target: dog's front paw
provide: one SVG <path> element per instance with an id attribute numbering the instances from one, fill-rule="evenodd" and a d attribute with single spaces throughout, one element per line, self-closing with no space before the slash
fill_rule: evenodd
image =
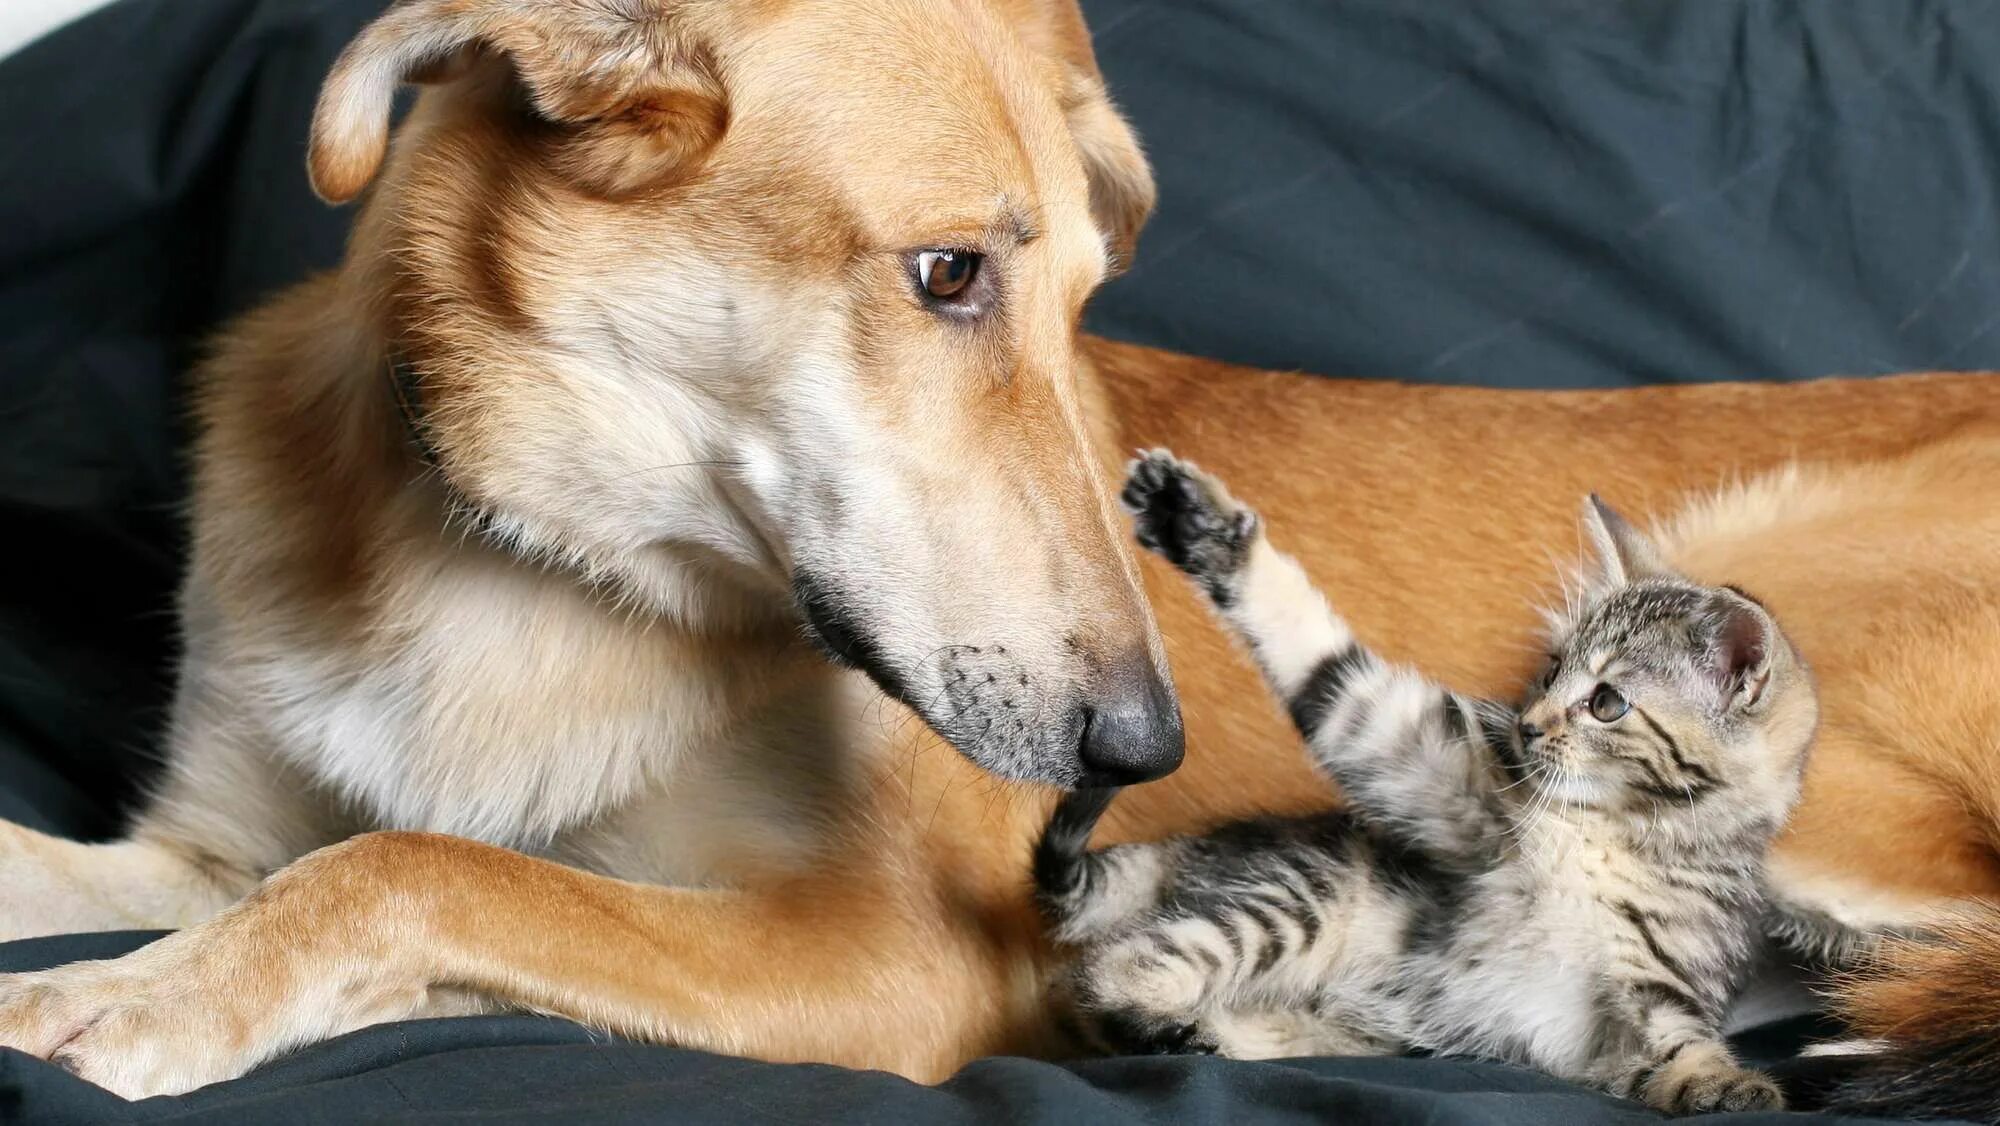
<path id="1" fill-rule="evenodd" d="M 1258 533 L 1258 516 L 1233 499 L 1217 480 L 1166 450 L 1145 451 L 1130 464 L 1121 502 L 1134 516 L 1136 540 L 1204 584 L 1218 601 L 1225 601 L 1232 580 L 1243 565 Z"/>
<path id="2" fill-rule="evenodd" d="M 233 1028 L 226 1014 L 230 1001 L 204 1005 L 202 988 L 186 973 L 171 969 L 154 945 L 124 958 L 72 964 L 47 971 L 0 976 L 0 1044 L 37 1056 L 128 1099 L 179 1093 L 239 1074 L 247 1068 L 241 1045 L 246 1030 Z"/>
<path id="3" fill-rule="evenodd" d="M 370 1022 L 406 1016 L 425 1000 L 425 990 L 391 980 L 378 965 L 334 955 L 297 927 L 276 931 L 262 928 L 254 907 L 240 906 L 215 920 L 172 934 L 119 959 L 76 963 L 33 973 L 0 975 L 0 1044 L 45 1059 L 121 1096 L 132 1099 L 180 1093 L 240 1075 L 275 1054 Z"/>
<path id="4" fill-rule="evenodd" d="M 1780 1089 L 1770 1077 L 1760 1072 L 1744 1068 L 1725 1058 L 1711 1058 L 1683 1068 L 1669 1067 L 1653 1077 L 1644 1090 L 1645 1101 L 1654 1108 L 1675 1115 L 1781 1110 L 1784 1102 Z"/>

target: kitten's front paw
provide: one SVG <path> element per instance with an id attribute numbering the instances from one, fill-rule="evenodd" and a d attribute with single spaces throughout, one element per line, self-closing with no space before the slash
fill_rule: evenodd
<path id="1" fill-rule="evenodd" d="M 1259 528 L 1257 515 L 1234 500 L 1217 480 L 1167 451 L 1158 449 L 1144 452 L 1130 464 L 1121 502 L 1133 515 L 1138 543 L 1162 556 L 1189 575 L 1206 583 L 1212 594 L 1221 599 L 1230 578 L 1242 567 Z"/>
<path id="2" fill-rule="evenodd" d="M 1712 1060 L 1701 1066 L 1681 1069 L 1669 1068 L 1654 1077 L 1644 1092 L 1646 1102 L 1658 1110 L 1677 1115 L 1778 1110 L 1783 1108 L 1783 1096 L 1775 1081 L 1762 1073 L 1741 1067 L 1726 1060 Z"/>

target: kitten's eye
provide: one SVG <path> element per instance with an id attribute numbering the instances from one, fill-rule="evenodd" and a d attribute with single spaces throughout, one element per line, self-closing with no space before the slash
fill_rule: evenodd
<path id="1" fill-rule="evenodd" d="M 916 255 L 913 266 L 917 283 L 927 297 L 937 302 L 950 302 L 961 297 L 974 281 L 983 262 L 983 255 L 972 251 L 951 249 L 922 251 Z"/>
<path id="2" fill-rule="evenodd" d="M 1618 691 L 1607 684 L 1599 684 L 1588 701 L 1589 712 L 1596 721 L 1607 724 L 1615 722 L 1625 716 L 1630 709 L 1630 704 Z"/>
<path id="3" fill-rule="evenodd" d="M 1560 672 L 1560 659 L 1552 654 L 1548 659 L 1548 663 L 1541 678 L 1541 687 L 1545 689 L 1553 686 Z"/>

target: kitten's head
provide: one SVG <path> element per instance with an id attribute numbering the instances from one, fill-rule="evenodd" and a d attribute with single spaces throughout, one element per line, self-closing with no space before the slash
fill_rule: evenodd
<path id="1" fill-rule="evenodd" d="M 1711 832 L 1745 824 L 1781 825 L 1797 798 L 1800 776 L 1817 719 L 1817 699 L 1809 671 L 1768 610 L 1741 589 L 1696 584 L 1668 567 L 1653 542 L 1592 495 L 1584 505 L 1584 526 L 1596 558 L 1571 606 L 1552 622 L 1549 665 L 1523 702 L 1520 763 L 1538 788 L 1572 804 L 1639 817 L 1649 825 L 1677 817 Z"/>

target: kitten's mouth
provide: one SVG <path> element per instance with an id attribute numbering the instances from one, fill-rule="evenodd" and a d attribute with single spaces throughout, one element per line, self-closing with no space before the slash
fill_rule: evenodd
<path id="1" fill-rule="evenodd" d="M 1546 743 L 1539 740 L 1527 740 L 1516 734 L 1503 743 L 1501 749 L 1503 763 L 1511 774 L 1518 778 L 1531 778 L 1550 779 L 1562 774 L 1574 773 L 1574 768 L 1561 754 L 1552 752 Z"/>
<path id="2" fill-rule="evenodd" d="M 1574 768 L 1557 767 L 1544 772 L 1534 784 L 1537 789 L 1549 794 L 1560 804 L 1579 810 L 1602 810 L 1616 793 L 1617 787 Z"/>
<path id="3" fill-rule="evenodd" d="M 1576 760 L 1542 740 L 1524 741 L 1517 737 L 1510 741 L 1513 761 L 1505 764 L 1510 775 L 1536 790 L 1547 791 L 1574 805 L 1592 805 L 1601 801 L 1616 785 L 1593 775 L 1587 768 L 1587 762 Z"/>

